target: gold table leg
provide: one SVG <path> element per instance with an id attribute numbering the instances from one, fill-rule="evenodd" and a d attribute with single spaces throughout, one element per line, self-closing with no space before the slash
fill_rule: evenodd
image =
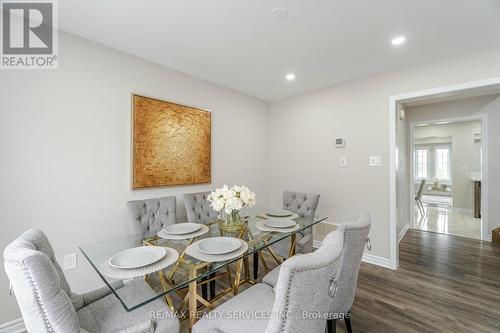
<path id="1" fill-rule="evenodd" d="M 297 240 L 296 233 L 295 233 L 291 235 L 290 242 L 290 247 L 288 255 L 289 258 L 296 254 L 296 246 Z"/>
<path id="2" fill-rule="evenodd" d="M 179 257 L 174 266 L 168 275 L 168 280 L 171 280 L 173 276 L 177 270 L 181 262 L 184 258 L 186 254 L 186 250 L 193 242 L 195 238 L 191 238 L 187 245 L 186 246 L 183 251 L 179 256 Z"/>
<path id="3" fill-rule="evenodd" d="M 189 303 L 189 331 L 191 332 L 192 328 L 196 322 L 197 320 L 197 283 L 196 279 L 197 273 L 196 267 L 194 267 L 190 269 L 189 276 L 190 280 L 194 280 L 193 281 L 189 283 L 189 295 L 188 299 Z"/>
<path id="4" fill-rule="evenodd" d="M 249 257 L 247 256 L 243 258 L 244 270 L 244 279 L 245 281 L 249 281 L 250 279 L 250 274 L 249 261 Z"/>
<path id="5" fill-rule="evenodd" d="M 261 251 L 258 252 L 258 253 L 260 261 L 262 262 L 262 266 L 263 265 L 266 272 L 269 271 L 269 268 L 265 259 Z"/>
<path id="6" fill-rule="evenodd" d="M 239 291 L 241 275 L 241 271 L 243 262 L 243 259 L 241 259 L 237 261 L 236 270 L 236 275 L 234 284 L 233 293 L 235 295 L 237 295 Z"/>
<path id="7" fill-rule="evenodd" d="M 158 271 L 158 275 L 160 282 L 162 286 L 163 291 L 166 292 L 169 290 L 169 286 L 165 277 L 163 270 L 159 270 L 161 271 Z M 173 311 L 175 310 L 174 307 L 172 300 L 169 294 L 165 294 L 165 300 L 169 308 Z"/>

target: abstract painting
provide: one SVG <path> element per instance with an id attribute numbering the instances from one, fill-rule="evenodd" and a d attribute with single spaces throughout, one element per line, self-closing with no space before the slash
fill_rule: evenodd
<path id="1" fill-rule="evenodd" d="M 211 183 L 211 112 L 197 108 L 137 95 L 133 95 L 133 189 L 152 187 L 207 183 Z"/>

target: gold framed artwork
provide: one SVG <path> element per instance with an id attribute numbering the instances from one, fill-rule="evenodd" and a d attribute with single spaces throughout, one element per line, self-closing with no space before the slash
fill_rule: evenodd
<path id="1" fill-rule="evenodd" d="M 207 183 L 211 183 L 211 112 L 206 110 L 133 94 L 133 189 L 153 187 Z"/>

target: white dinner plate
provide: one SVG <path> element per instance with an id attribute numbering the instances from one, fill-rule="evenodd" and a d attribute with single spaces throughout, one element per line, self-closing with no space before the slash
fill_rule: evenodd
<path id="1" fill-rule="evenodd" d="M 143 246 L 125 250 L 116 254 L 110 258 L 109 263 L 112 267 L 123 269 L 130 269 L 137 268 L 149 265 L 158 261 L 163 258 L 166 254 L 166 250 L 162 247 L 152 246 Z"/>
<path id="2" fill-rule="evenodd" d="M 290 228 L 295 226 L 296 224 L 296 222 L 292 220 L 288 219 L 269 219 L 264 221 L 264 224 L 269 227 L 276 228 Z"/>
<path id="3" fill-rule="evenodd" d="M 196 223 L 176 223 L 178 224 L 169 225 L 164 228 L 165 232 L 169 234 L 176 235 L 181 235 L 186 234 L 193 233 L 197 231 L 202 227 L 200 224 Z"/>
<path id="4" fill-rule="evenodd" d="M 267 211 L 266 210 L 266 214 L 269 216 L 276 217 L 288 217 L 293 215 L 293 212 L 287 210 L 279 209 L 271 209 Z"/>
<path id="5" fill-rule="evenodd" d="M 198 243 L 198 251 L 208 254 L 224 254 L 232 252 L 240 248 L 242 244 L 238 238 L 226 237 L 215 237 L 209 238 L 203 240 Z"/>

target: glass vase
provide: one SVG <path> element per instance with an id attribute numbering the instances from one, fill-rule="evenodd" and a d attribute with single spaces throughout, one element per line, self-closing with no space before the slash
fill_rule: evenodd
<path id="1" fill-rule="evenodd" d="M 235 233 L 234 237 L 235 236 L 239 236 L 237 234 L 243 230 L 244 226 L 244 222 L 242 218 L 241 218 L 238 210 L 233 210 L 231 213 L 227 214 L 228 213 L 223 213 L 222 218 L 219 222 L 219 226 L 220 230 L 226 233 Z"/>

